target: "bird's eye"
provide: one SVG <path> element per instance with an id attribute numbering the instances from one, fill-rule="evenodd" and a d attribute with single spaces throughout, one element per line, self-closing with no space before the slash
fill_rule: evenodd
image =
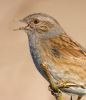
<path id="1" fill-rule="evenodd" d="M 38 19 L 34 19 L 34 24 L 38 24 L 39 22 L 39 20 Z"/>

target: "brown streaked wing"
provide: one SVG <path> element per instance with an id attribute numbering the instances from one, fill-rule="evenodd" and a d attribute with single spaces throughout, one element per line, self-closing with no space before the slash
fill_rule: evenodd
<path id="1" fill-rule="evenodd" d="M 73 75 L 73 77 L 76 76 L 77 80 L 76 78 L 76 83 L 78 79 L 78 81 L 82 81 L 82 80 L 86 82 L 86 51 L 81 45 L 74 41 L 66 34 L 62 34 L 62 35 L 57 36 L 53 38 L 51 38 L 47 41 L 49 42 L 45 44 L 47 44 L 47 49 L 49 46 L 49 51 L 47 51 L 47 55 L 50 51 L 50 55 L 48 55 L 46 56 L 50 58 L 48 59 L 51 59 L 53 63 L 57 66 L 57 70 L 60 69 L 64 70 L 65 72 L 64 76 L 62 77 L 65 77 L 65 75 L 69 75 L 69 76 Z M 71 79 L 70 80 L 71 82 Z"/>
<path id="2" fill-rule="evenodd" d="M 66 56 L 71 55 L 69 56 L 78 57 L 86 57 L 86 51 L 80 44 L 73 40 L 66 34 L 62 35 L 64 34 L 60 35 L 54 38 L 50 39 L 50 44 L 51 42 L 53 47 L 54 46 L 55 48 L 55 45 L 57 49 L 58 48 L 60 52 Z"/>

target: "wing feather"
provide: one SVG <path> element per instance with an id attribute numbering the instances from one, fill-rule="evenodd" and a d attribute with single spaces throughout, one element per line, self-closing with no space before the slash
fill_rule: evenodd
<path id="1" fill-rule="evenodd" d="M 64 34 L 48 39 L 47 41 L 42 41 L 42 52 L 43 56 L 42 54 L 43 59 L 47 58 L 50 64 L 54 64 L 57 70 L 58 74 L 58 76 L 65 80 L 70 80 L 72 82 L 80 82 L 82 81 L 86 83 L 86 51 L 80 44 L 73 40 L 66 34 L 62 35 Z M 44 49 L 44 54 L 43 52 Z"/>

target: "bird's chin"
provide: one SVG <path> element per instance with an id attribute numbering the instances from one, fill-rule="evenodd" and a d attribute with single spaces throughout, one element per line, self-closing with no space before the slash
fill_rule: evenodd
<path id="1" fill-rule="evenodd" d="M 30 30 L 24 30 L 27 35 L 29 36 L 30 34 Z"/>
<path id="2" fill-rule="evenodd" d="M 26 32 L 28 36 L 33 35 L 34 31 L 35 30 L 29 30 L 31 29 L 27 30 L 28 29 L 24 30 L 25 32 L 25 34 Z"/>

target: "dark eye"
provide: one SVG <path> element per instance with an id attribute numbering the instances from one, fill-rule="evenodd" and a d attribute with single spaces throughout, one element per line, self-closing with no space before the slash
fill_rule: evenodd
<path id="1" fill-rule="evenodd" d="M 38 19 L 34 19 L 34 24 L 38 24 L 39 22 L 39 20 Z"/>

